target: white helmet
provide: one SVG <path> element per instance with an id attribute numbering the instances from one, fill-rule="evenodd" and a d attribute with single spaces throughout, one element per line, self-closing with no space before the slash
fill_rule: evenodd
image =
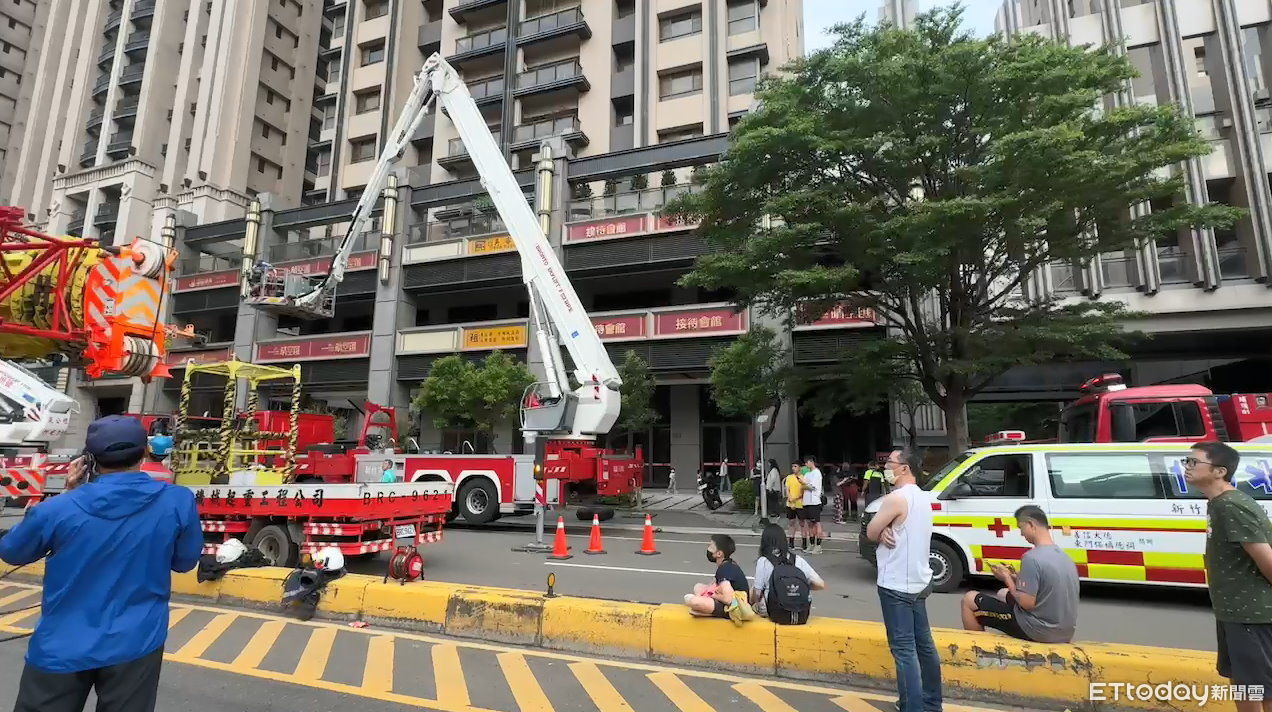
<path id="1" fill-rule="evenodd" d="M 313 555 L 312 559 L 314 568 L 326 571 L 337 571 L 343 569 L 345 565 L 343 554 L 336 546 L 329 546 L 321 549 Z"/>
<path id="2" fill-rule="evenodd" d="M 230 538 L 217 547 L 215 555 L 216 561 L 223 564 L 231 563 L 237 560 L 246 553 L 246 548 L 242 541 L 236 538 Z"/>

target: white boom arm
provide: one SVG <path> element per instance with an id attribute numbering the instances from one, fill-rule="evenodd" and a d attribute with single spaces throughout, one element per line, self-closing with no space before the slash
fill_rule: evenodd
<path id="1" fill-rule="evenodd" d="M 69 396 L 50 386 L 29 370 L 15 363 L 0 360 L 0 446 L 13 447 L 25 447 L 46 445 L 62 436 L 69 427 L 71 414 L 78 409 L 76 402 Z"/>

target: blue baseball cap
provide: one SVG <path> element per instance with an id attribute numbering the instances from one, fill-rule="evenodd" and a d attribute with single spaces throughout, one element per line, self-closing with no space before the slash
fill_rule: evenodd
<path id="1" fill-rule="evenodd" d="M 139 420 L 126 416 L 115 415 L 101 418 L 89 425 L 84 449 L 101 464 L 110 467 L 138 462 L 144 457 L 147 441 L 147 435 Z"/>
<path id="2" fill-rule="evenodd" d="M 174 446 L 174 438 L 170 435 L 161 435 L 154 435 L 149 437 L 149 449 L 152 454 L 159 457 L 166 457 Z"/>

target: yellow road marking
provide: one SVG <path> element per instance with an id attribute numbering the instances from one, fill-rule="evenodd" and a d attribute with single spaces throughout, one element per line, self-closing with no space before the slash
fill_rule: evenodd
<path id="1" fill-rule="evenodd" d="M 470 706 L 469 694 L 459 657 L 458 647 L 453 644 L 437 644 L 431 648 L 436 694 L 437 699 L 458 706 Z"/>
<path id="2" fill-rule="evenodd" d="M 169 621 L 168 626 L 170 630 L 179 623 L 189 614 L 192 609 L 188 608 L 172 608 L 169 612 Z"/>
<path id="3" fill-rule="evenodd" d="M 304 651 L 293 674 L 302 679 L 318 679 L 322 677 L 335 639 L 338 632 L 337 628 L 320 628 L 313 631 Z"/>
<path id="4" fill-rule="evenodd" d="M 22 610 L 10 613 L 0 618 L 0 627 L 10 626 L 34 615 L 38 614 L 40 610 L 39 606 Z"/>
<path id="5" fill-rule="evenodd" d="M 225 613 L 215 617 L 179 649 L 171 654 L 175 658 L 196 658 L 204 654 L 207 650 L 233 622 L 238 616 L 234 614 Z"/>
<path id="6" fill-rule="evenodd" d="M 369 639 L 364 668 L 362 688 L 372 691 L 385 692 L 393 690 L 394 672 L 394 650 L 395 642 L 393 637 L 388 635 L 380 635 Z"/>
<path id="7" fill-rule="evenodd" d="M 521 712 L 554 712 L 554 708 L 539 685 L 524 656 L 520 653 L 507 652 L 497 655 L 498 661 L 517 704 Z"/>
<path id="8" fill-rule="evenodd" d="M 694 692 L 675 674 L 667 672 L 658 672 L 647 675 L 648 679 L 663 692 L 666 697 L 682 712 L 715 712 L 714 708 L 703 700 Z"/>
<path id="9" fill-rule="evenodd" d="M 855 696 L 845 695 L 831 700 L 832 703 L 838 706 L 847 712 L 879 712 L 878 708 L 872 705 L 864 699 Z"/>
<path id="10" fill-rule="evenodd" d="M 594 663 L 572 663 L 568 666 L 600 712 L 636 712 L 622 696 Z"/>
<path id="11" fill-rule="evenodd" d="M 798 712 L 795 708 L 779 698 L 772 692 L 757 682 L 744 682 L 733 685 L 733 689 L 756 704 L 759 708 L 767 712 Z"/>
<path id="12" fill-rule="evenodd" d="M 256 631 L 243 650 L 233 661 L 231 665 L 236 668 L 256 668 L 261 664 L 286 625 L 286 621 L 280 620 L 266 620 Z"/>
<path id="13" fill-rule="evenodd" d="M 26 589 L 0 597 L 0 606 L 5 606 L 31 596 L 31 594 L 37 592 L 34 590 Z"/>

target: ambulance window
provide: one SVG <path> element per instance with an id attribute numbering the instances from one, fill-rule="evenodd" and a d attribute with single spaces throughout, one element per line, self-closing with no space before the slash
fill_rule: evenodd
<path id="1" fill-rule="evenodd" d="M 1155 474 L 1146 454 L 1094 454 L 1055 454 L 1047 456 L 1049 476 L 1053 495 L 1058 498 L 1142 499 L 1158 499 L 1164 496 L 1159 479 Z"/>
<path id="2" fill-rule="evenodd" d="M 1272 500 L 1272 452 L 1242 452 L 1236 477 L 1237 488 L 1258 500 Z"/>
<path id="3" fill-rule="evenodd" d="M 1189 456 L 1187 452 L 1166 454 L 1157 469 L 1161 478 L 1165 483 L 1168 496 L 1173 499 L 1203 499 L 1202 493 L 1188 484 L 1184 477 L 1183 460 Z"/>
<path id="4" fill-rule="evenodd" d="M 1030 454 L 991 455 L 975 463 L 959 478 L 970 487 L 971 491 L 967 496 L 1000 497 L 1030 497 L 1032 493 L 1032 474 L 1030 464 Z"/>

